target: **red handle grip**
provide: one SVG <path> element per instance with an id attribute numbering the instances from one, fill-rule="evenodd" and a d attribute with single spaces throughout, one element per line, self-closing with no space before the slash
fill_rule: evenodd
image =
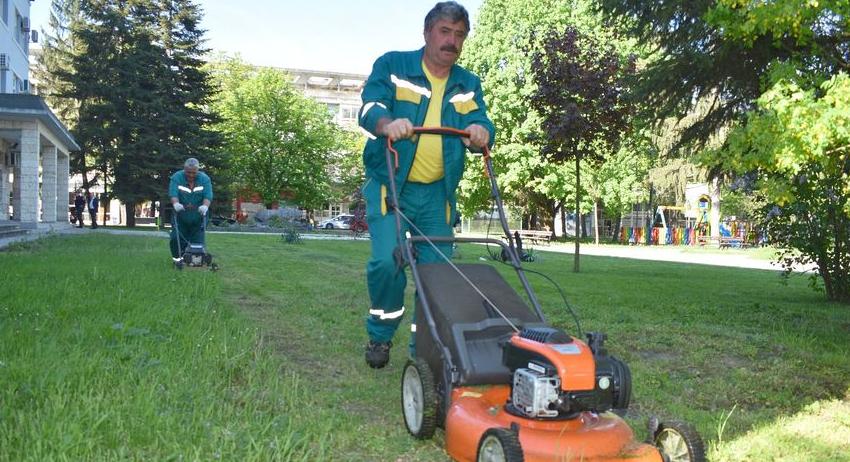
<path id="1" fill-rule="evenodd" d="M 466 138 L 470 138 L 470 133 L 466 131 L 448 127 L 413 127 L 413 134 L 430 134 L 456 136 Z M 398 156 L 398 152 L 393 148 L 391 140 L 387 137 L 387 148 L 393 153 L 395 162 L 395 169 L 397 170 L 399 165 Z M 485 163 L 489 159 L 490 155 L 489 148 L 485 145 L 483 148 L 483 155 Z"/>

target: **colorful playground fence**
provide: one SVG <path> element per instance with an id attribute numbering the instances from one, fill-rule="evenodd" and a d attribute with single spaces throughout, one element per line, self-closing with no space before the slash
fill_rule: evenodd
<path id="1" fill-rule="evenodd" d="M 649 230 L 650 242 L 651 245 L 694 245 L 697 243 L 697 229 L 693 228 L 653 228 Z M 646 244 L 647 227 L 622 227 L 620 230 L 619 239 L 620 243 L 637 244 Z"/>
<path id="2" fill-rule="evenodd" d="M 695 245 L 706 242 L 706 237 L 709 233 L 708 227 L 666 228 L 655 227 L 650 229 L 645 227 L 621 227 L 619 234 L 619 242 L 627 244 L 647 244 L 646 237 L 648 232 L 650 245 Z M 757 237 L 749 224 L 733 223 L 721 223 L 720 230 L 720 238 L 734 238 L 751 245 L 755 242 Z M 699 237 L 704 237 L 701 243 Z"/>

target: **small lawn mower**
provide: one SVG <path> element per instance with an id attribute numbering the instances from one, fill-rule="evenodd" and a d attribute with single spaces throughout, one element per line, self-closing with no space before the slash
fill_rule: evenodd
<path id="1" fill-rule="evenodd" d="M 213 255 L 206 251 L 205 238 L 205 232 L 207 217 L 202 215 L 201 220 L 201 242 L 190 242 L 180 231 L 175 211 L 172 215 L 172 224 L 178 237 L 177 241 L 178 249 L 178 253 L 181 259 L 174 262 L 176 269 L 181 270 L 185 267 L 200 268 L 207 267 L 212 271 L 217 271 L 219 268 L 217 264 L 213 262 Z M 184 249 L 183 245 L 184 241 L 186 245 Z M 187 210 L 191 206 L 186 206 Z"/>
<path id="2" fill-rule="evenodd" d="M 505 239 L 424 236 L 399 207 L 394 175 L 399 156 L 388 140 L 386 155 L 390 181 L 387 205 L 394 212 L 403 262 L 410 267 L 417 294 L 414 320 L 415 356 L 406 363 L 402 374 L 401 399 L 404 422 L 410 434 L 417 439 L 430 439 L 438 426 L 445 430 L 446 451 L 457 461 L 559 461 L 704 462 L 704 445 L 692 427 L 682 422 L 663 423 L 651 417 L 648 442 L 638 442 L 628 424 L 621 418 L 630 403 L 631 377 L 628 365 L 606 352 L 603 333 L 590 333 L 582 340 L 577 316 L 578 338 L 548 324 L 538 300 L 527 279 L 506 220 L 489 151 L 483 149 L 483 158 Z M 527 304 L 492 266 L 485 264 L 456 264 L 440 252 L 435 242 L 469 242 L 501 245 L 526 294 Z M 414 257 L 416 243 L 432 246 L 446 261 L 437 263 L 417 264 Z M 468 137 L 469 133 L 453 129 L 416 127 L 413 132 Z M 402 220 L 408 223 L 414 235 L 401 236 Z"/>

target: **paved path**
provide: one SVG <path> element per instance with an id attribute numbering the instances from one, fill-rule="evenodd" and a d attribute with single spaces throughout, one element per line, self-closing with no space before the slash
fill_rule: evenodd
<path id="1" fill-rule="evenodd" d="M 676 246 L 632 246 L 583 244 L 580 249 L 581 255 L 588 255 L 645 260 L 673 262 L 779 271 L 782 269 L 771 261 L 760 259 L 747 255 L 746 251 L 734 250 L 701 251 L 691 248 Z M 125 230 L 101 227 L 95 230 L 88 228 L 70 228 L 56 231 L 60 234 L 75 235 L 98 233 L 168 238 L 168 232 L 156 230 Z M 320 233 L 304 233 L 300 236 L 306 240 L 354 240 L 353 235 L 341 234 Z M 539 251 L 573 254 L 574 244 L 563 244 L 555 243 L 548 246 L 534 246 Z M 36 239 L 47 234 L 43 232 L 32 232 L 25 236 L 0 241 L 0 249 L 15 241 Z M 280 233 L 262 233 L 211 231 L 216 234 L 274 235 Z M 797 269 L 799 271 L 812 271 L 813 267 Z M 369 235 L 364 235 L 356 240 L 367 240 Z"/>
<path id="2" fill-rule="evenodd" d="M 718 249 L 714 251 L 703 251 L 677 246 L 631 246 L 582 244 L 579 251 L 583 255 L 589 255 L 646 260 L 733 267 L 781 271 L 781 267 L 777 266 L 773 261 L 760 259 L 740 253 L 740 251 L 727 251 Z M 554 244 L 550 246 L 535 247 L 538 250 L 574 254 L 574 244 Z"/>

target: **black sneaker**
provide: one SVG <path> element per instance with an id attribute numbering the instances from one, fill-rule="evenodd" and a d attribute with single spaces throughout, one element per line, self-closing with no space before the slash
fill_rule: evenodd
<path id="1" fill-rule="evenodd" d="M 370 340 L 366 347 L 365 358 L 368 365 L 372 368 L 378 369 L 385 367 L 389 360 L 389 352 L 393 342 L 377 342 Z"/>

